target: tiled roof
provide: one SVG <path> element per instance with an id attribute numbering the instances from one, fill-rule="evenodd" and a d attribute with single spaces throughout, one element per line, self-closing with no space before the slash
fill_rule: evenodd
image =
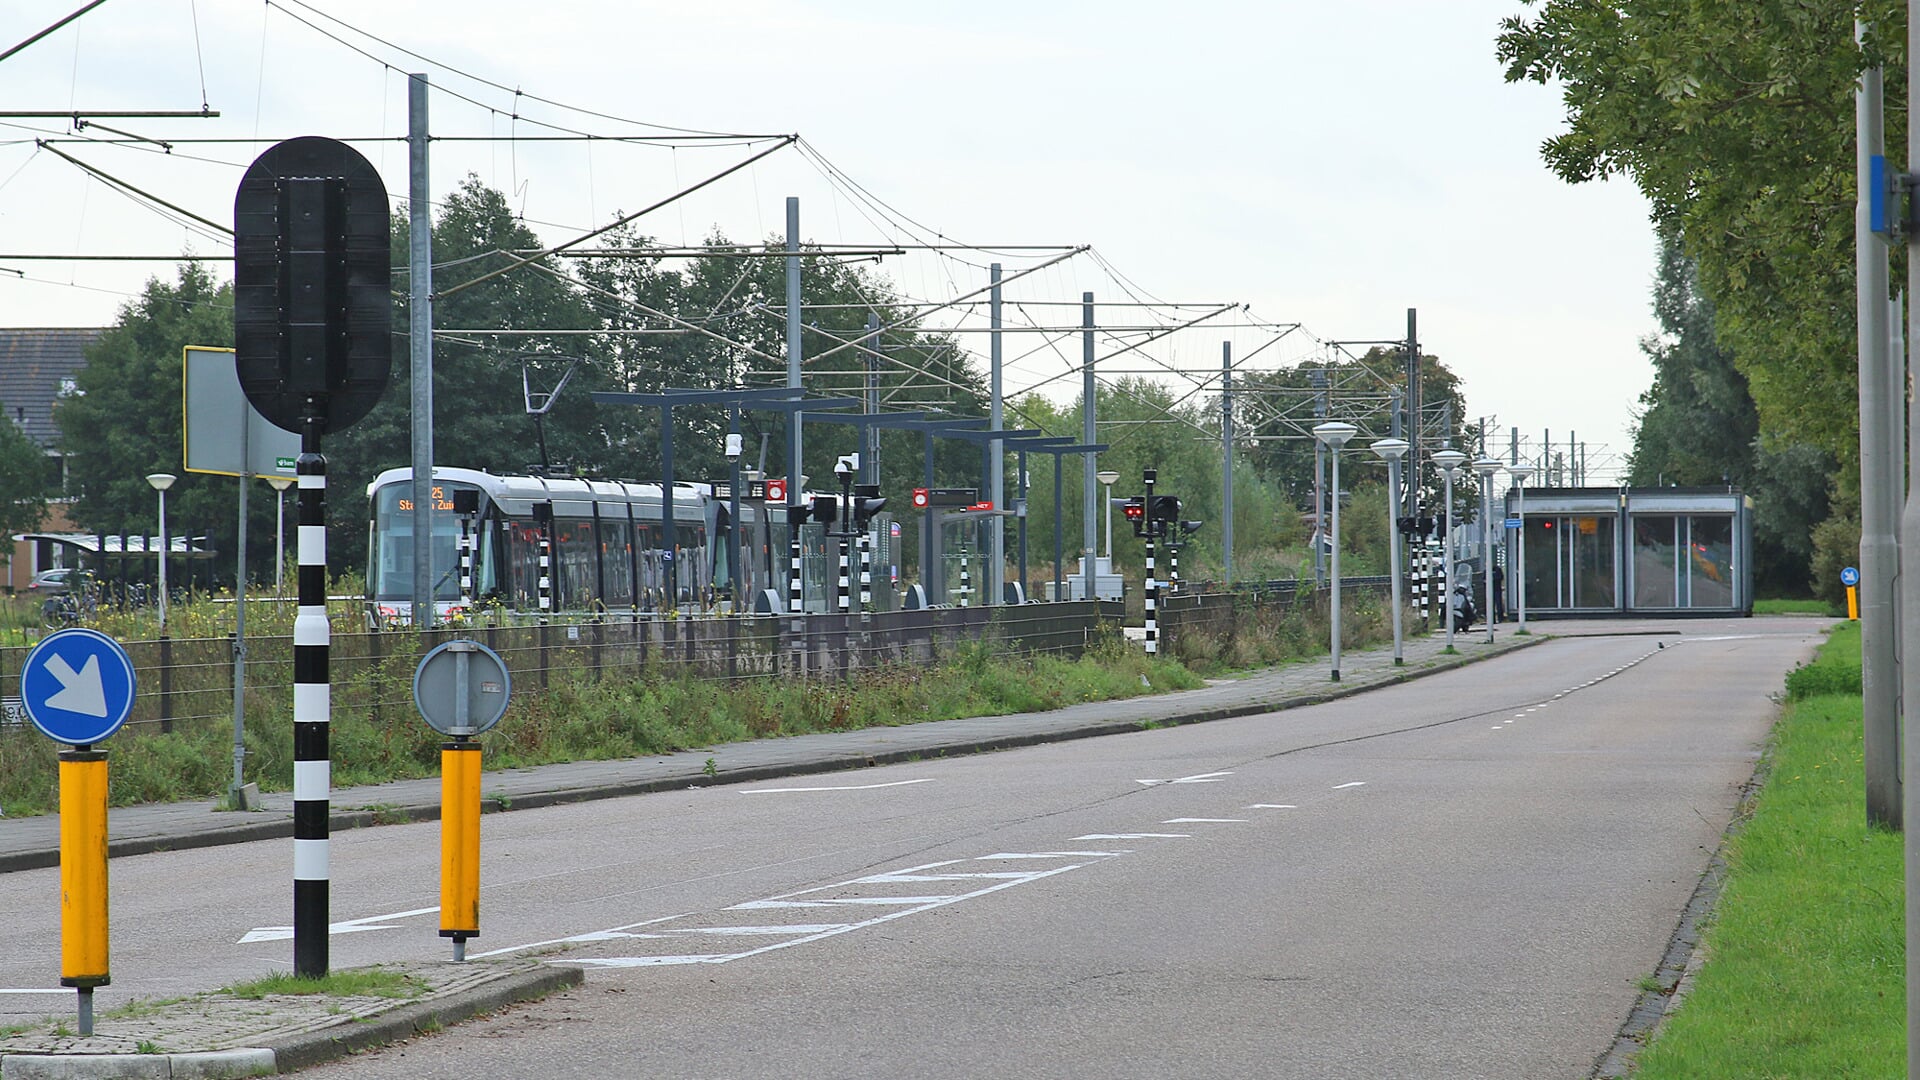
<path id="1" fill-rule="evenodd" d="M 104 331 L 97 328 L 0 328 L 0 406 L 7 420 L 18 423 L 35 443 L 52 447 L 59 433 L 52 420 L 52 411 L 64 379 L 73 378 L 85 363 L 84 352 Z"/>

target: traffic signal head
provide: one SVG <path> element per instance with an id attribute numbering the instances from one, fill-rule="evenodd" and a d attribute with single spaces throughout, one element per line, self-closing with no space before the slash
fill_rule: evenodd
<path id="1" fill-rule="evenodd" d="M 837 519 L 838 501 L 837 497 L 829 495 L 815 495 L 812 500 L 810 517 L 812 521 L 825 525 L 834 523 Z"/>
<path id="2" fill-rule="evenodd" d="M 852 513 L 856 523 L 863 526 L 886 505 L 887 499 L 879 496 L 880 488 L 878 484 L 855 484 L 853 490 Z"/>
<path id="3" fill-rule="evenodd" d="M 1126 520 L 1132 524 L 1135 537 L 1144 536 L 1145 512 L 1145 497 L 1128 497 L 1123 506 L 1123 514 Z"/>
<path id="4" fill-rule="evenodd" d="M 1148 518 L 1153 521 L 1173 522 L 1178 520 L 1180 511 L 1180 501 L 1178 497 L 1169 495 L 1153 495 L 1146 509 Z"/>
<path id="5" fill-rule="evenodd" d="M 1183 520 L 1178 523 L 1183 536 L 1190 536 L 1197 532 L 1205 523 L 1199 520 Z"/>

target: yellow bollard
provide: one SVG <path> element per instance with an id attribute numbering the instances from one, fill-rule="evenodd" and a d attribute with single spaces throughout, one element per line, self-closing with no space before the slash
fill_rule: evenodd
<path id="1" fill-rule="evenodd" d="M 440 935 L 453 939 L 455 961 L 465 960 L 465 941 L 478 935 L 482 756 L 480 744 L 464 739 L 459 739 L 442 745 L 442 834 Z"/>
<path id="2" fill-rule="evenodd" d="M 108 856 L 108 763 L 105 751 L 70 749 L 59 753 L 59 806 L 62 961 L 61 985 L 79 989 L 81 1033 L 88 1036 L 92 1030 L 91 996 L 93 988 L 109 984 Z"/>
<path id="3" fill-rule="evenodd" d="M 1858 594 L 1857 586 L 1847 586 L 1846 591 L 1848 619 L 1857 621 L 1859 617 Z"/>

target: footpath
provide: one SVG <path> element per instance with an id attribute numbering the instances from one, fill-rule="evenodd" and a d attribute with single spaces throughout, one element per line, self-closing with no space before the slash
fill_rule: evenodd
<path id="1" fill-rule="evenodd" d="M 1046 712 L 979 717 L 735 743 L 650 758 L 560 764 L 484 774 L 484 809 L 497 812 L 717 784 L 743 783 L 1223 719 L 1309 705 L 1435 673 L 1543 642 L 1544 633 L 1521 637 L 1502 625 L 1490 644 L 1483 629 L 1455 635 L 1455 653 L 1447 654 L 1442 634 L 1407 639 L 1397 666 L 1390 646 L 1343 652 L 1339 682 L 1332 681 L 1327 657 L 1212 682 L 1203 688 L 1116 701 L 1089 702 Z M 18 1028 L 0 1027 L 0 1080 L 109 1076 L 163 1080 L 252 1076 L 293 1071 L 411 1036 L 582 982 L 582 970 L 570 965 L 506 959 L 383 966 L 415 980 L 411 998 L 272 995 L 255 1001 L 215 992 L 169 1002 L 142 1003 L 98 1017 L 91 1037 L 73 1035 L 70 1015 Z M 119 856 L 292 837 L 292 795 L 266 794 L 257 812 L 219 812 L 212 801 L 118 807 L 109 814 L 110 852 Z M 333 831 L 438 818 L 441 781 L 433 778 L 334 790 L 331 801 Z M 58 819 L 51 816 L 0 820 L 0 873 L 52 867 L 59 863 Z"/>

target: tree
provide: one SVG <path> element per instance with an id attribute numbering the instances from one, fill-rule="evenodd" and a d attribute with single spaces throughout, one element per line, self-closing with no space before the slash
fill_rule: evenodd
<path id="1" fill-rule="evenodd" d="M 0 422 L 0 532 L 8 535 L 38 529 L 45 515 L 47 502 L 47 456 L 16 424 Z"/>
<path id="2" fill-rule="evenodd" d="M 1905 6 L 1888 0 L 1698 5 L 1659 0 L 1523 0 L 1538 13 L 1504 19 L 1496 48 L 1509 80 L 1561 84 L 1569 126 L 1542 147 L 1547 164 L 1568 182 L 1629 175 L 1652 202 L 1656 223 L 1679 234 L 1716 309 L 1717 336 L 1747 378 L 1762 430 L 1773 439 L 1812 444 L 1834 454 L 1849 475 L 1857 458 L 1853 246 L 1853 90 L 1861 69 L 1879 63 L 1887 70 L 1889 160 L 1903 160 Z M 1862 49 L 1853 43 L 1856 16 L 1874 28 Z"/>
<path id="3" fill-rule="evenodd" d="M 1806 591 L 1813 554 L 1812 531 L 1829 512 L 1827 489 L 1833 470 L 1833 456 L 1815 445 L 1760 437 L 1758 416 L 1744 377 L 1730 352 L 1716 341 L 1713 303 L 1700 293 L 1692 262 L 1670 231 L 1663 239 L 1653 307 L 1663 332 L 1641 343 L 1656 368 L 1654 384 L 1639 398 L 1642 404 L 1629 461 L 1630 484 L 1733 485 L 1755 496 L 1754 563 L 1756 589 L 1768 594 L 1798 594 Z"/>
<path id="4" fill-rule="evenodd" d="M 88 349 L 86 365 L 76 374 L 76 393 L 59 401 L 54 411 L 62 451 L 68 455 L 75 522 L 86 531 L 112 535 L 152 536 L 156 530 L 157 497 L 144 477 L 152 472 L 172 472 L 180 477 L 168 493 L 169 531 L 174 535 L 205 535 L 209 546 L 223 554 L 213 573 L 231 580 L 237 525 L 237 479 L 183 471 L 182 367 L 184 346 L 230 347 L 233 337 L 231 286 L 216 283 L 200 264 L 182 264 L 173 283 L 150 278 L 139 296 L 122 308 L 117 322 Z M 271 566 L 273 547 L 273 500 L 253 497 L 249 502 L 249 566 Z"/>

